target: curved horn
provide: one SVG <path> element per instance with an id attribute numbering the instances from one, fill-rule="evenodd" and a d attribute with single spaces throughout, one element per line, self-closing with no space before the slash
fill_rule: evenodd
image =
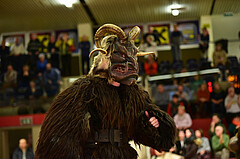
<path id="1" fill-rule="evenodd" d="M 150 54 L 155 58 L 156 58 L 156 54 L 153 52 L 139 52 L 135 55 L 137 56 L 141 56 L 150 55 Z"/>
<path id="2" fill-rule="evenodd" d="M 101 41 L 105 34 L 107 33 L 111 33 L 115 34 L 121 39 L 125 39 L 126 37 L 126 36 L 123 30 L 119 27 L 113 24 L 106 24 L 102 26 L 97 30 L 97 31 L 95 35 L 95 43 L 97 48 L 101 48 Z"/>
<path id="3" fill-rule="evenodd" d="M 135 26 L 129 33 L 129 40 L 135 40 L 138 36 L 141 30 L 140 29 L 138 26 Z"/>
<path id="4" fill-rule="evenodd" d="M 90 52 L 89 57 L 90 58 L 94 52 L 99 51 L 105 54 L 107 54 L 107 51 L 103 49 L 99 48 L 95 49 L 94 50 Z"/>

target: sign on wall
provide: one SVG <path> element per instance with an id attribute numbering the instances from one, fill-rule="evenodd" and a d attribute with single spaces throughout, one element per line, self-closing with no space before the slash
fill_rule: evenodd
<path id="1" fill-rule="evenodd" d="M 155 39 L 155 41 L 159 47 L 159 45 L 164 45 L 169 44 L 169 31 L 170 25 L 168 24 L 160 24 L 158 25 L 148 25 L 148 29 L 149 33 L 153 34 Z"/>

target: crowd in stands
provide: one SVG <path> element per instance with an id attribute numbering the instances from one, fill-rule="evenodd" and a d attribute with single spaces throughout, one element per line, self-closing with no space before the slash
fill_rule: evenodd
<path id="1" fill-rule="evenodd" d="M 32 34 L 31 39 L 26 48 L 24 46 L 17 37 L 14 43 L 10 48 L 5 45 L 4 39 L 0 48 L 0 55 L 1 61 L 0 66 L 1 70 L 0 75 L 0 98 L 10 102 L 6 104 L 12 105 L 16 100 L 21 99 L 37 99 L 43 97 L 54 97 L 59 91 L 60 85 L 62 84 L 61 79 L 62 74 L 65 76 L 70 75 L 71 70 L 70 65 L 71 63 L 69 59 L 70 51 L 68 47 L 67 41 L 68 35 L 64 34 L 63 38 L 56 41 L 55 37 L 51 37 L 47 48 L 44 48 L 42 43 L 38 39 L 36 34 Z M 43 53 L 43 49 L 47 49 L 47 53 Z"/>
<path id="2" fill-rule="evenodd" d="M 205 137 L 202 129 L 196 129 L 195 131 L 190 128 L 183 129 L 179 129 L 178 131 L 178 135 L 177 140 L 175 146 L 170 149 L 169 152 L 159 152 L 155 150 L 152 154 L 153 158 L 162 159 L 172 158 L 173 159 L 209 159 L 215 156 L 215 158 L 220 159 L 229 159 L 230 157 L 230 152 L 228 149 L 229 139 L 229 135 L 228 135 L 225 127 L 221 120 L 217 114 L 212 115 L 212 121 L 210 126 L 209 129 L 209 134 L 210 138 Z"/>

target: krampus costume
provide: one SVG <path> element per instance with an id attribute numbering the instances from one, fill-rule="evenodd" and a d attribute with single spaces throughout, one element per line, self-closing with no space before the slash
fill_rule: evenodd
<path id="1" fill-rule="evenodd" d="M 136 159 L 137 155 L 136 151 L 128 145 L 130 140 L 134 140 L 136 144 L 143 144 L 151 147 L 159 151 L 163 150 L 167 152 L 174 144 L 175 140 L 176 128 L 174 122 L 170 116 L 153 104 L 147 92 L 135 83 L 138 76 L 138 69 L 137 56 L 143 56 L 151 53 L 138 52 L 133 40 L 139 35 L 140 29 L 135 27 L 126 35 L 120 27 L 110 24 L 105 24 L 96 31 L 95 38 L 95 43 L 97 48 L 90 53 L 90 57 L 95 51 L 99 51 L 99 55 L 95 56 L 93 65 L 88 75 L 75 81 L 71 86 L 62 92 L 55 98 L 42 126 L 36 153 L 37 158 L 42 159 L 86 159 L 90 158 L 103 159 Z M 159 123 L 159 127 L 154 127 L 149 121 L 149 117 L 155 117 Z"/>

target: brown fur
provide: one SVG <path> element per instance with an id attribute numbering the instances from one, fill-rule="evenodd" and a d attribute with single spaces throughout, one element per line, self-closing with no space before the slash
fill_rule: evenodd
<path id="1" fill-rule="evenodd" d="M 108 84 L 108 80 L 96 77 L 87 77 L 78 80 L 67 89 L 58 95 L 54 101 L 49 111 L 43 124 L 36 153 L 37 158 L 44 159 L 67 159 L 86 158 L 86 142 L 89 136 L 95 132 L 101 129 L 117 128 L 120 127 L 127 132 L 122 147 L 117 147 L 109 143 L 107 144 L 99 144 L 96 149 L 92 150 L 93 158 L 120 158 L 136 158 L 136 152 L 129 146 L 128 141 L 134 139 L 137 143 L 141 143 L 155 148 L 159 150 L 164 149 L 168 149 L 174 144 L 176 127 L 172 119 L 165 113 L 152 104 L 147 92 L 146 92 L 137 85 L 125 86 L 127 85 L 122 85 L 118 88 Z M 158 118 L 160 125 L 158 129 L 150 125 L 149 120 L 144 114 L 144 110 L 148 110 L 150 115 Z"/>

